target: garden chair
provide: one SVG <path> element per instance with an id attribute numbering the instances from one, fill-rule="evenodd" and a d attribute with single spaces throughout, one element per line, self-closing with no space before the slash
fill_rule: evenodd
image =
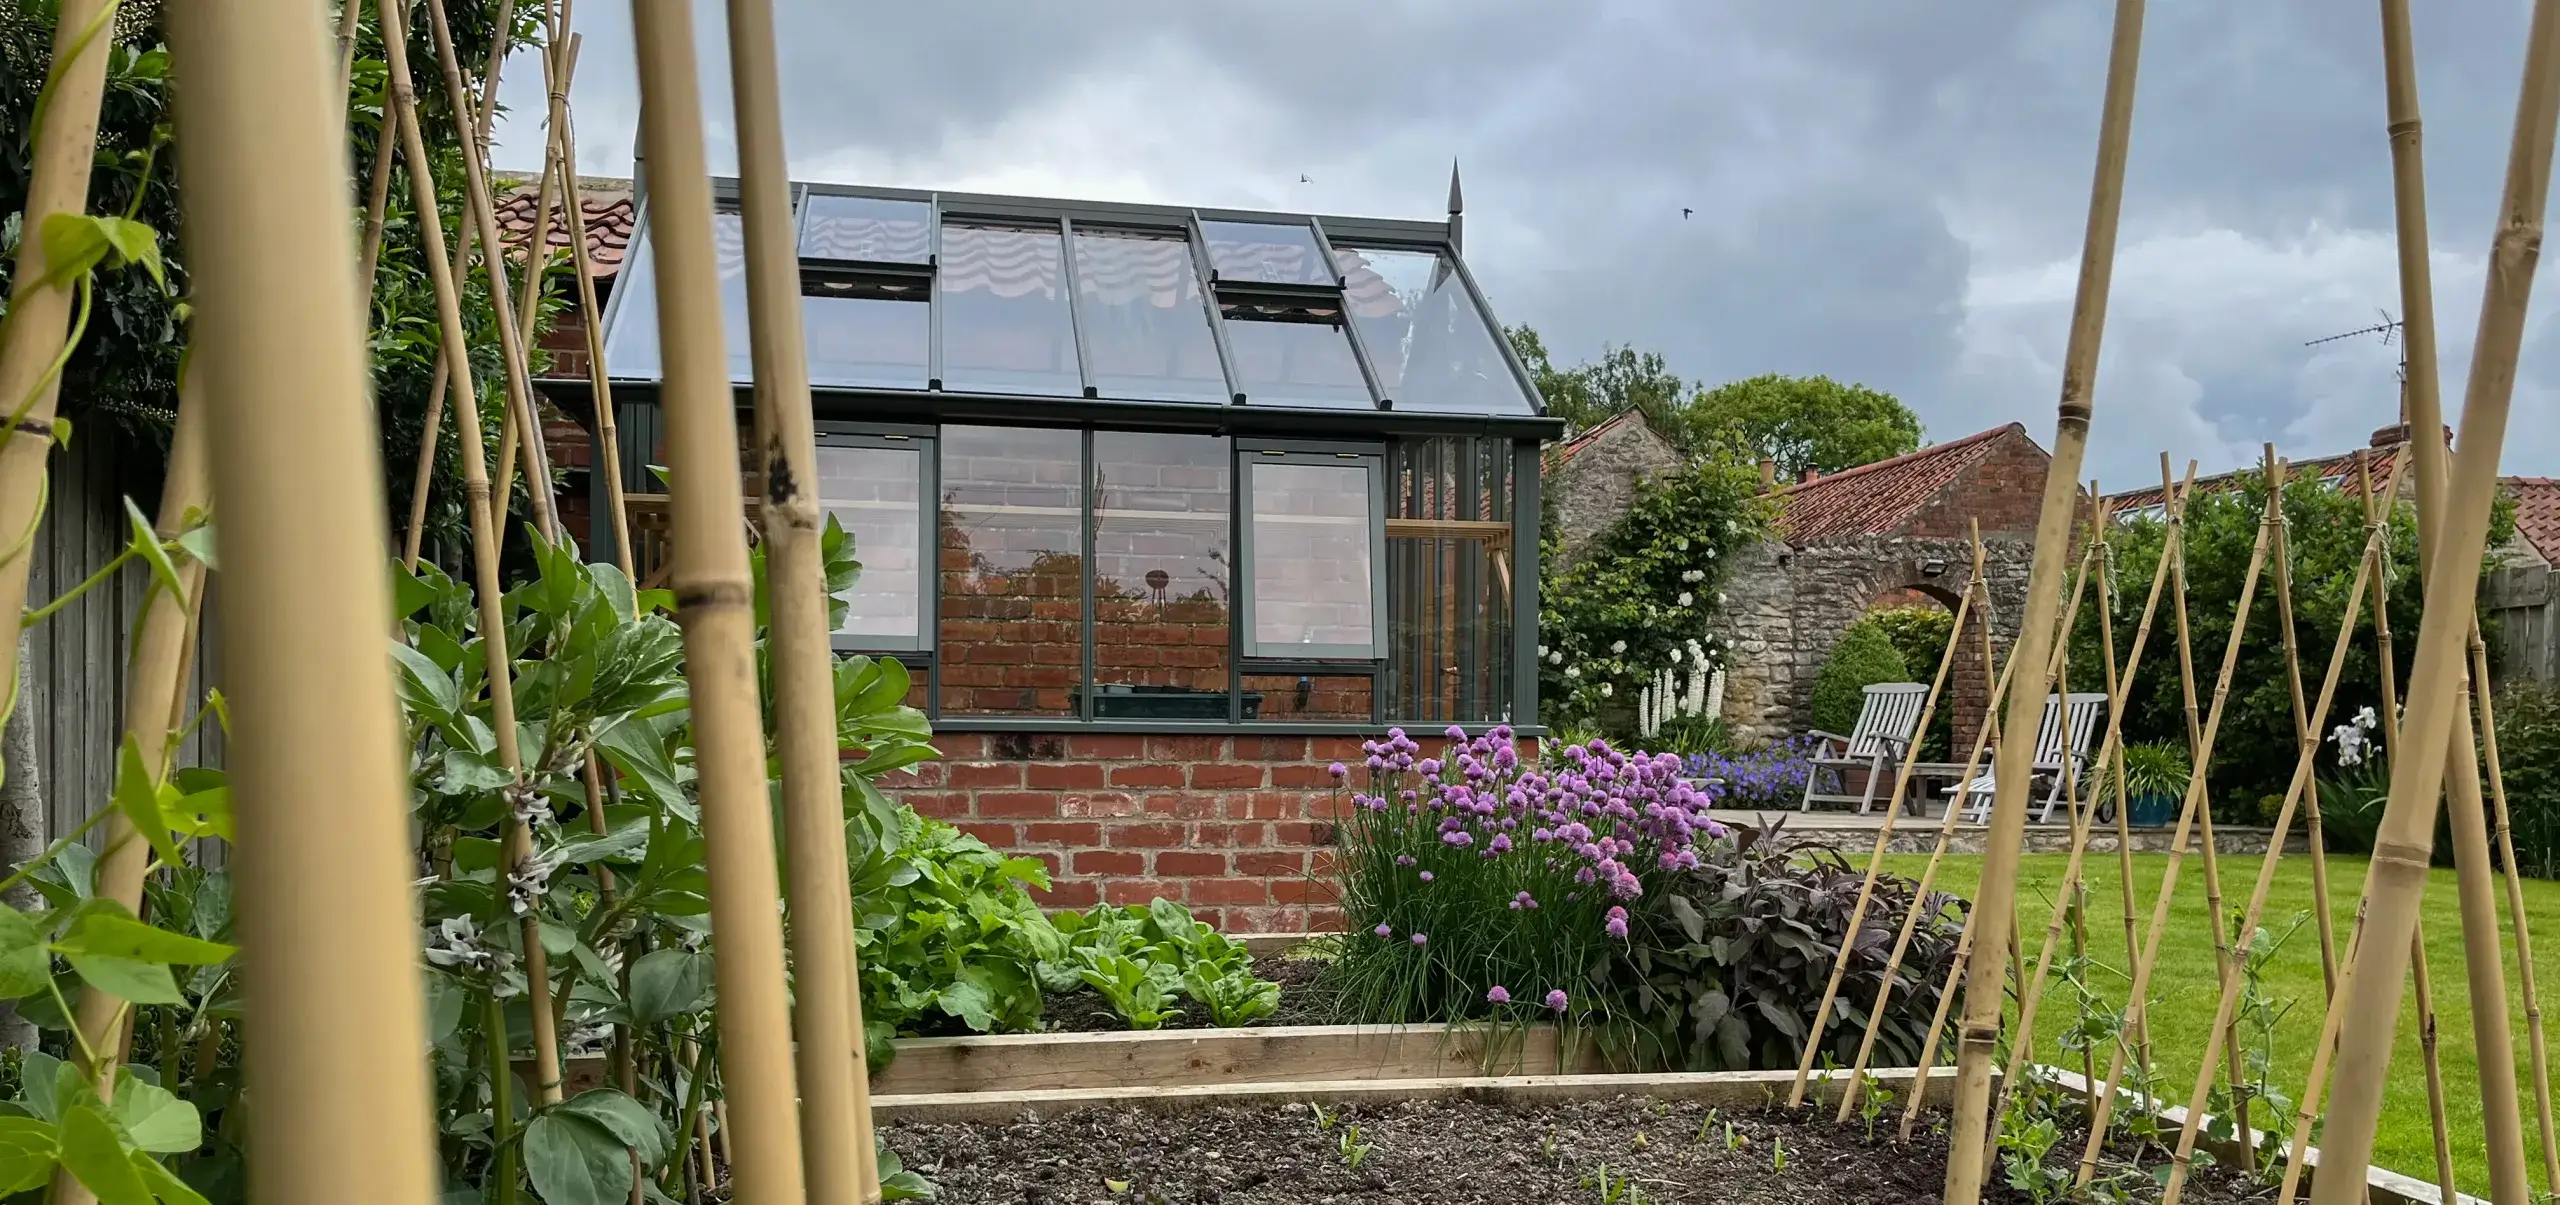
<path id="1" fill-rule="evenodd" d="M 1867 685 L 1861 711 L 1850 735 L 1815 730 L 1808 734 L 1818 742 L 1809 756 L 1805 795 L 1800 810 L 1809 812 L 1816 802 L 1857 802 L 1859 815 L 1865 815 L 1880 796 L 1889 795 L 1892 770 L 1913 752 L 1916 726 L 1929 688 L 1916 682 Z M 1820 790 L 1826 769 L 1845 781 L 1849 770 L 1866 770 L 1864 790 L 1861 794 L 1825 793 Z"/>
<path id="2" fill-rule="evenodd" d="M 2064 742 L 2068 738 L 2070 774 L 2075 780 L 2086 774 L 2090 740 L 2107 703 L 2107 694 L 2095 692 L 2048 696 L 2039 729 L 2031 773 L 2047 783 L 2037 821 L 2048 824 L 2064 793 Z M 1951 807 L 1965 806 L 1971 823 L 1982 824 L 1988 821 L 1996 783 L 1993 775 L 1986 772 L 1965 785 L 1947 787 Z"/>

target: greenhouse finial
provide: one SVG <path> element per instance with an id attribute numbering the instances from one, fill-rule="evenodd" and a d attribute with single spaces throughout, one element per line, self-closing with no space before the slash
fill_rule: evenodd
<path id="1" fill-rule="evenodd" d="M 1449 239 L 1453 250 L 1463 251 L 1463 201 L 1458 161 L 1453 157 L 1447 204 Z"/>

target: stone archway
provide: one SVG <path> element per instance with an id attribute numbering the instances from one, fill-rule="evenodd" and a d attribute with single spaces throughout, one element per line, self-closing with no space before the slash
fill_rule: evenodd
<path id="1" fill-rule="evenodd" d="M 1724 719 L 1736 738 L 1781 739 L 1805 731 L 1814 679 L 1842 633 L 1881 595 L 1913 590 L 1955 611 L 1972 564 L 1971 543 L 1963 540 L 1881 536 L 1803 546 L 1770 540 L 1735 558 L 1717 630 L 1729 649 Z M 1985 537 L 1985 574 L 1990 600 L 1989 628 L 1996 651 L 2004 655 L 2023 607 L 2033 547 L 2032 537 Z M 1980 630 L 1969 621 L 1947 707 L 1961 743 L 1977 730 L 1990 692 L 1978 658 Z M 1935 670 L 1914 670 L 1920 678 Z"/>

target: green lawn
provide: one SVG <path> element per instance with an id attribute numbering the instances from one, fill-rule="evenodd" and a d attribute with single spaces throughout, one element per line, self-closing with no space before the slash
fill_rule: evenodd
<path id="1" fill-rule="evenodd" d="M 2157 1075 L 2168 1098 L 2185 1104 L 2218 1000 L 2201 857 L 2190 854 L 2183 867 L 2152 989 L 2151 1033 Z M 2432 875 L 2423 915 L 2454 1155 L 2463 1191 L 2487 1195 L 2486 1172 L 2479 1141 L 2481 1110 L 2453 871 L 2439 869 Z M 2323 985 L 2309 859 L 2296 854 L 2282 859 L 2261 923 L 2278 934 L 2303 920 L 2264 972 L 2268 996 L 2294 1005 L 2278 1027 L 2273 1063 L 2278 1084 L 2288 1097 L 2299 1096 L 2322 1018 Z M 2414 1007 L 2404 1005 L 2374 1162 L 2433 1183 L 2435 1166 Z M 2087 858 L 2090 944 L 2105 967 L 2094 986 L 2119 1001 L 2127 987 L 2117 855 L 2093 853 Z M 2526 880 L 2524 894 L 2534 938 L 2537 981 L 2543 994 L 2560 991 L 2560 882 Z M 2025 956 L 2033 964 L 2065 866 L 2063 855 L 2033 855 L 2022 865 L 2019 908 Z M 2529 1167 L 2543 1189 L 2512 934 L 2503 939 Z M 2342 959 L 2367 866 L 2362 858 L 2332 857 L 2329 862 L 2336 939 Z M 2227 855 L 2221 867 L 2226 910 L 2244 907 L 2262 859 Z M 2039 1008 L 2039 1059 L 2063 1065 L 2065 1056 L 2044 1036 L 2068 1021 L 2069 1002 L 2056 982 Z M 2146 927 L 2168 856 L 2157 854 L 2134 858 L 2137 914 Z M 1950 856 L 1941 867 L 1935 886 L 1970 897 L 1978 884 L 1982 858 Z M 1889 869 L 1916 876 L 1927 862 L 1926 855 L 1889 857 Z"/>

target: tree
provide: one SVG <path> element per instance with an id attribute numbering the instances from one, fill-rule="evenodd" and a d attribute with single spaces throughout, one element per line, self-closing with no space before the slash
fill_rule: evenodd
<path id="1" fill-rule="evenodd" d="M 1694 451 L 1683 436 L 1689 425 L 1685 414 L 1687 383 L 1669 370 L 1663 355 L 1629 346 L 1605 345 L 1601 359 L 1568 369 L 1557 369 L 1537 332 L 1524 324 L 1505 330 L 1545 401 L 1550 415 L 1565 420 L 1569 437 L 1632 408 L 1641 411 L 1658 432 L 1684 451 Z"/>
<path id="2" fill-rule="evenodd" d="M 1782 475 L 1797 476 L 1809 471 L 1831 473 L 1914 451 L 1923 437 L 1922 425 L 1912 411 L 1892 395 L 1857 384 L 1842 384 L 1824 376 L 1796 377 L 1767 374 L 1704 390 L 1691 399 L 1684 419 L 1693 439 L 1728 439 L 1774 463 Z"/>

